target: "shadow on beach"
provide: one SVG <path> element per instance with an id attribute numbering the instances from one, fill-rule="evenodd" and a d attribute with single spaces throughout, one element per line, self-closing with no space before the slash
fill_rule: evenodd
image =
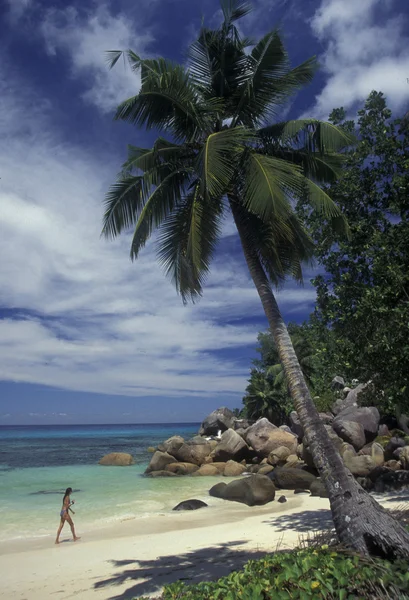
<path id="1" fill-rule="evenodd" d="M 284 514 L 279 516 L 274 517 L 262 522 L 274 526 L 276 531 L 283 532 L 289 529 L 304 533 L 327 530 L 334 528 L 330 509 L 321 509 L 319 510 L 307 510 L 288 515 Z"/>
<path id="2" fill-rule="evenodd" d="M 94 583 L 94 589 L 118 586 L 129 582 L 130 587 L 116 595 L 111 595 L 110 600 L 129 600 L 143 595 L 154 594 L 159 594 L 162 587 L 167 584 L 182 580 L 188 583 L 196 583 L 220 578 L 235 570 L 241 569 L 245 563 L 251 559 L 258 559 L 265 555 L 266 551 L 251 551 L 241 547 L 247 540 L 239 540 L 228 543 L 216 545 L 174 556 L 159 556 L 152 560 L 139 560 L 135 559 L 110 561 L 114 567 L 122 570 L 112 577 Z"/>

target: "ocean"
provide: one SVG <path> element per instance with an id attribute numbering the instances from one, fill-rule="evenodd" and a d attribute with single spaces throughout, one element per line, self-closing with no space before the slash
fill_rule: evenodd
<path id="1" fill-rule="evenodd" d="M 158 444 L 173 435 L 180 435 L 187 440 L 198 432 L 199 424 L 140 424 L 132 425 L 7 426 L 0 426 L 0 541 L 51 536 L 55 536 L 58 525 L 63 493 L 68 486 L 74 489 L 72 496 L 75 501 L 73 518 L 78 535 L 98 528 L 110 526 L 117 521 L 136 518 L 144 518 L 170 511 L 177 502 L 192 497 L 206 500 L 207 490 L 216 480 L 202 477 L 150 478 L 143 475 L 151 456 L 147 448 Z M 111 452 L 126 452 L 132 454 L 136 464 L 128 467 L 109 467 L 97 465 L 101 457 Z M 69 525 L 65 524 L 62 537 L 70 535 Z"/>

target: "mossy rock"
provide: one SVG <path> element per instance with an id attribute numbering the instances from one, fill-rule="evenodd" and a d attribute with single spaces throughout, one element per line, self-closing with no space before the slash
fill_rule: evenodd
<path id="1" fill-rule="evenodd" d="M 374 443 L 378 443 L 379 444 L 385 449 L 385 448 L 389 442 L 390 442 L 391 438 L 390 436 L 377 436 L 374 441 Z"/>

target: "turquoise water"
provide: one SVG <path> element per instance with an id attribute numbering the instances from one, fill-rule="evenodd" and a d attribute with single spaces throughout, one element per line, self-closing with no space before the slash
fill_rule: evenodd
<path id="1" fill-rule="evenodd" d="M 198 424 L 146 425 L 36 427 L 0 427 L 0 517 L 1 521 L 0 540 L 7 540 L 54 535 L 58 525 L 63 491 L 68 487 L 73 487 L 72 497 L 75 501 L 73 518 L 79 533 L 109 525 L 115 522 L 130 518 L 141 518 L 171 510 L 178 501 L 194 496 L 199 498 L 206 495 L 210 483 L 202 478 L 149 478 L 142 475 L 151 456 L 147 451 L 147 446 L 155 446 L 172 435 L 181 435 L 186 439 L 197 433 Z M 96 464 L 103 455 L 114 451 L 129 452 L 134 456 L 136 464 L 128 467 L 104 467 Z"/>

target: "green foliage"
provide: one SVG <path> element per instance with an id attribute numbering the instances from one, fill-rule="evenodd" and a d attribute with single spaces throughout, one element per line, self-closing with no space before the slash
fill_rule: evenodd
<path id="1" fill-rule="evenodd" d="M 324 547 L 317 550 L 310 549 L 287 552 L 278 552 L 258 560 L 250 560 L 241 571 L 235 572 L 214 582 L 203 582 L 196 585 L 189 585 L 179 582 L 166 586 L 161 600 L 236 600 L 240 599 L 251 600 L 302 600 L 313 599 L 340 600 L 379 599 L 399 598 L 403 600 L 409 600 L 409 577 L 408 564 L 403 561 L 391 562 L 378 560 L 366 560 L 356 555 Z"/>
<path id="2" fill-rule="evenodd" d="M 259 345 L 257 349 L 261 357 L 253 361 L 254 368 L 252 368 L 249 381 L 243 401 L 244 408 L 243 413 L 247 418 L 254 419 L 265 417 L 275 424 L 280 425 L 284 423 L 289 414 L 293 409 L 293 404 L 288 390 L 283 368 L 280 362 L 279 357 L 272 334 L 269 332 L 259 333 L 258 338 Z M 312 349 L 306 337 L 302 335 L 301 327 L 290 323 L 288 328 L 297 357 L 302 369 L 306 382 L 310 384 L 315 372 L 315 368 L 312 355 Z"/>
<path id="3" fill-rule="evenodd" d="M 130 255 L 135 260 L 150 237 L 157 230 L 158 259 L 184 301 L 200 296 L 220 234 L 222 221 L 229 209 L 240 223 L 240 233 L 259 260 L 272 284 L 279 285 L 289 276 L 302 280 L 301 263 L 311 260 L 313 246 L 311 240 L 293 209 L 295 199 L 306 198 L 315 211 L 345 226 L 345 221 L 338 207 L 318 184 L 333 181 L 342 161 L 341 150 L 352 142 L 351 135 L 332 124 L 310 119 L 264 126 L 293 94 L 311 81 L 317 67 L 315 56 L 292 68 L 280 34 L 275 28 L 254 44 L 241 36 L 238 21 L 251 10 L 251 3 L 234 0 L 221 0 L 223 20 L 217 29 L 202 28 L 189 50 L 187 64 L 178 64 L 164 58 L 141 58 L 133 50 L 108 52 L 109 65 L 113 68 L 122 55 L 127 60 L 132 70 L 140 72 L 141 86 L 138 95 L 127 99 L 118 107 L 115 118 L 148 129 L 156 129 L 171 137 L 172 141 L 159 137 L 152 149 L 131 147 L 117 180 L 106 196 L 103 234 L 110 239 L 134 227 Z"/>
<path id="4" fill-rule="evenodd" d="M 316 245 L 316 255 L 327 274 L 317 276 L 313 282 L 317 290 L 317 307 L 314 316 L 309 323 L 311 334 L 316 340 L 314 345 L 323 358 L 327 379 L 336 374 L 365 381 L 373 380 L 376 390 L 370 399 L 384 413 L 393 413 L 397 405 L 409 409 L 409 150 L 409 129 L 398 120 L 393 120 L 382 93 L 372 92 L 363 109 L 358 112 L 359 141 L 356 147 L 346 153 L 346 160 L 340 178 L 327 189 L 349 222 L 350 240 L 342 239 L 334 233 L 330 219 L 319 217 L 304 204 L 299 207 L 299 213 L 306 221 Z M 349 133 L 356 127 L 354 121 L 345 121 L 344 109 L 335 109 L 329 119 Z"/>

